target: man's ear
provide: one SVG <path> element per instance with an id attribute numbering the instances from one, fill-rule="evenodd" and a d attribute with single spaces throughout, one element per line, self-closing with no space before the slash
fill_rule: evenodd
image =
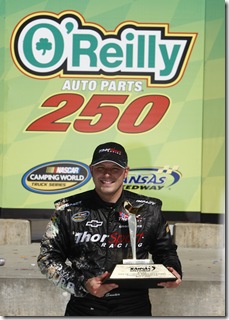
<path id="1" fill-rule="evenodd" d="M 125 169 L 125 178 L 126 178 L 129 172 L 129 169 L 131 168 L 127 167 Z"/>
<path id="2" fill-rule="evenodd" d="M 90 169 L 91 175 L 93 171 L 93 167 L 90 165 L 89 167 Z"/>

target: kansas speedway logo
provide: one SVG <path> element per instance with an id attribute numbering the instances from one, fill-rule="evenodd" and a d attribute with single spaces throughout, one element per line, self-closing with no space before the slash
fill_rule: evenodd
<path id="1" fill-rule="evenodd" d="M 181 174 L 178 170 L 178 166 L 174 166 L 173 168 L 169 168 L 168 166 L 164 166 L 164 167 L 142 168 L 130 169 L 128 176 L 124 181 L 124 189 L 129 190 L 147 190 L 160 190 L 164 188 L 168 188 L 177 183 L 181 179 Z"/>
<path id="2" fill-rule="evenodd" d="M 31 169 L 24 174 L 22 178 L 22 185 L 28 190 L 32 192 L 44 194 L 53 194 L 65 192 L 73 190 L 80 187 L 88 182 L 91 177 L 90 170 L 88 166 L 80 162 L 65 160 L 67 161 L 56 161 L 44 163 L 37 166 Z"/>

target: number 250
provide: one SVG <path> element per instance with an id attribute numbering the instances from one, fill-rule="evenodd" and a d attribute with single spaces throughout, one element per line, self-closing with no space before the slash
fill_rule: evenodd
<path id="1" fill-rule="evenodd" d="M 127 106 L 122 114 L 120 116 L 120 108 L 115 105 L 120 104 L 124 104 L 129 96 L 129 95 L 94 94 L 84 106 L 81 111 L 79 109 L 83 106 L 84 100 L 83 96 L 74 93 L 66 94 L 57 94 L 47 99 L 42 105 L 42 107 L 61 107 L 35 120 L 27 127 L 26 131 L 42 131 L 63 132 L 67 131 L 72 122 L 68 121 L 63 121 L 64 118 L 78 111 L 80 111 L 73 123 L 73 127 L 77 132 L 90 133 L 100 132 L 107 129 L 117 121 L 117 127 L 120 132 L 133 134 L 142 133 L 150 130 L 159 123 L 166 112 L 170 104 L 170 101 L 168 97 L 161 95 L 147 95 L 138 97 L 129 104 Z"/>

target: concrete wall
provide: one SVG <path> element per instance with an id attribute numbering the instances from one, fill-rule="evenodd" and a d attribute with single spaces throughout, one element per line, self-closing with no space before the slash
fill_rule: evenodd
<path id="1" fill-rule="evenodd" d="M 171 228 L 175 243 L 180 247 L 193 248 L 220 248 L 225 246 L 225 229 L 224 225 L 220 224 L 189 223 L 174 223 Z M 31 222 L 26 220 L 12 219 L 0 219 L 0 245 L 9 244 L 18 244 L 22 245 L 32 243 L 34 233 L 37 242 L 39 240 L 45 231 L 47 221 L 43 220 L 34 222 L 34 225 L 30 223 Z"/>
<path id="2" fill-rule="evenodd" d="M 213 256 L 208 254 L 205 257 L 204 252 L 208 253 L 212 251 L 217 252 L 224 250 L 224 225 L 215 225 L 192 223 L 176 223 L 173 229 L 174 239 L 178 246 L 184 253 L 182 261 L 184 269 L 184 278 L 181 286 L 175 289 L 150 289 L 150 297 L 152 305 L 153 316 L 163 317 L 172 316 L 176 317 L 189 316 L 225 316 L 225 290 L 224 271 L 219 268 L 223 262 L 215 253 Z M 63 316 L 66 304 L 69 299 L 69 295 L 62 290 L 56 287 L 40 275 L 32 277 L 25 273 L 20 277 L 16 277 L 14 272 L 7 275 L 3 271 L 7 264 L 0 268 L 0 315 L 10 317 L 10 316 L 33 317 Z M 4 257 L 3 252 L 7 253 L 11 244 L 16 244 L 20 247 L 33 247 L 36 243 L 31 243 L 31 224 L 27 220 L 0 219 L 0 257 Z M 189 251 L 196 251 L 198 253 L 193 257 Z M 32 252 L 33 256 L 38 253 Z M 211 248 L 221 248 L 219 249 L 209 249 Z M 16 267 L 12 265 L 12 270 Z M 191 276 L 187 276 L 188 271 Z"/>
<path id="3" fill-rule="evenodd" d="M 174 240 L 178 247 L 193 248 L 221 248 L 225 246 L 225 232 L 224 234 L 225 229 L 224 225 L 220 224 L 215 224 L 193 223 L 175 223 L 174 228 Z"/>
<path id="4" fill-rule="evenodd" d="M 186 281 L 184 280 L 181 286 L 175 289 L 150 289 L 150 297 L 152 305 L 152 312 L 153 316 L 164 317 L 202 317 L 208 317 L 225 316 L 225 300 L 224 283 L 217 281 Z"/>
<path id="5" fill-rule="evenodd" d="M 225 316 L 225 306 L 224 289 L 221 282 L 215 281 L 214 282 L 208 281 L 199 282 L 195 281 L 184 281 L 181 286 L 175 289 L 150 289 L 150 297 L 152 305 L 152 312 L 154 317 L 174 316 L 178 317 L 185 316 Z M 0 310 L 0 315 L 5 316 L 21 316 L 25 317 L 42 316 L 42 317 L 55 316 L 64 316 L 65 307 L 69 298 L 67 293 L 51 284 L 45 279 L 12 279 L 0 279 L 0 299 L 1 303 Z"/>
<path id="6" fill-rule="evenodd" d="M 14 219 L 0 219 L 0 245 L 6 245 L 4 244 L 14 245 L 12 244 L 19 245 L 26 245 L 31 243 L 31 229 L 30 222 L 26 220 Z"/>

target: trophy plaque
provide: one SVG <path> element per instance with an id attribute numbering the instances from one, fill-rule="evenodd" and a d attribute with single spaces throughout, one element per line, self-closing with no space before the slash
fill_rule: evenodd
<path id="1" fill-rule="evenodd" d="M 161 286 L 156 285 L 161 282 L 171 281 L 175 281 L 177 279 L 164 265 L 160 264 L 153 264 L 153 261 L 150 259 L 136 259 L 136 242 L 137 226 L 136 215 L 142 204 L 137 207 L 133 207 L 128 201 L 125 201 L 124 206 L 125 210 L 128 215 L 128 224 L 130 237 L 130 241 L 132 253 L 132 259 L 124 259 L 122 264 L 117 264 L 114 268 L 109 278 L 104 281 L 107 283 L 115 283 L 124 288 L 164 288 Z"/>

